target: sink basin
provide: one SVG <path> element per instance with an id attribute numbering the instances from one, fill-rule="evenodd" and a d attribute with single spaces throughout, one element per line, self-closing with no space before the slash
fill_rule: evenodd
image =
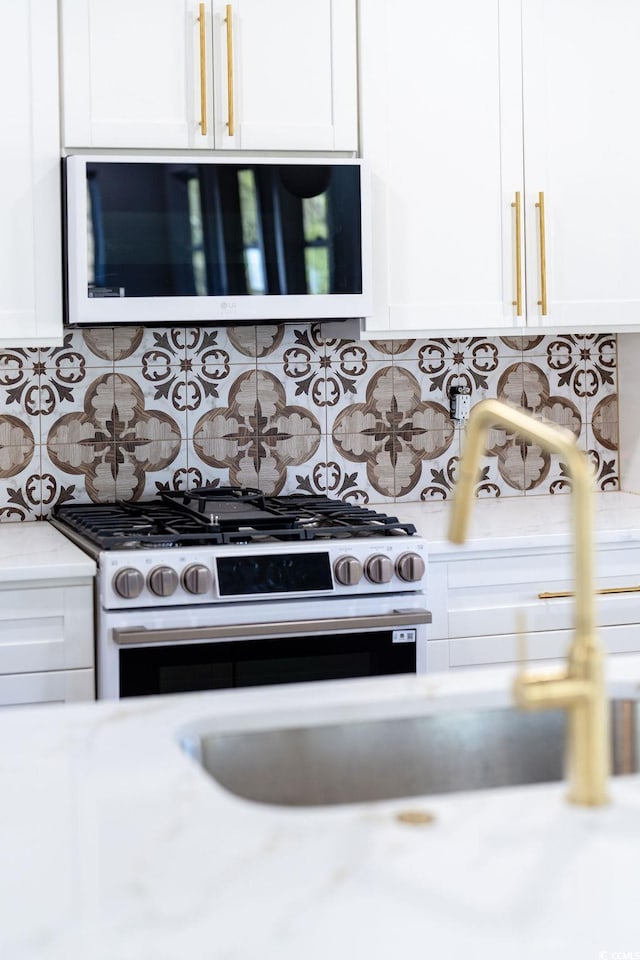
<path id="1" fill-rule="evenodd" d="M 183 739 L 182 747 L 198 760 L 219 785 L 236 795 L 258 803 L 293 806 L 312 806 L 368 802 L 389 799 L 555 781 L 562 779 L 566 716 L 562 710 L 527 713 L 512 708 L 442 712 L 428 715 L 240 732 L 209 733 Z M 613 704 L 612 721 L 614 772 L 633 773 L 638 769 L 635 733 L 637 722 L 635 701 L 618 701 Z"/>

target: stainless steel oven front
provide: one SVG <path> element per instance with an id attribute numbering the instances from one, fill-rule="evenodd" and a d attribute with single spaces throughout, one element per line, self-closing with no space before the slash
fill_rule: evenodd
<path id="1" fill-rule="evenodd" d="M 295 495 L 267 497 L 259 491 L 237 488 L 204 488 L 185 493 L 172 492 L 149 502 L 60 506 L 52 522 L 96 557 L 96 666 L 100 699 L 426 671 L 428 612 L 426 608 L 427 546 L 413 526 L 366 507 L 321 496 Z"/>
<path id="2" fill-rule="evenodd" d="M 274 601 L 256 608 L 255 604 L 150 611 L 111 611 L 102 616 L 98 641 L 98 697 L 107 699 L 204 690 L 403 673 L 425 672 L 426 666 L 427 626 L 431 619 L 421 596 L 410 595 L 401 597 L 366 597 L 328 600 Z"/>
<path id="3" fill-rule="evenodd" d="M 110 699 L 137 696 L 295 682 L 421 672 L 426 671 L 427 625 L 431 619 L 422 594 L 294 600 L 272 600 L 267 603 L 228 604 L 183 608 L 102 611 L 97 647 L 98 697 Z"/>

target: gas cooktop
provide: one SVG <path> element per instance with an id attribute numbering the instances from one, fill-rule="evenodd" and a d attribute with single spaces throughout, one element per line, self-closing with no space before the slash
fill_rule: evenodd
<path id="1" fill-rule="evenodd" d="M 186 493 L 174 491 L 162 492 L 157 499 L 134 502 L 117 501 L 104 504 L 67 504 L 56 507 L 52 515 L 55 522 L 76 533 L 101 550 L 145 549 L 228 544 L 302 541 L 390 536 L 406 537 L 417 533 L 414 525 L 364 507 L 318 495 L 299 494 L 268 496 L 255 488 L 225 487 L 202 487 Z"/>

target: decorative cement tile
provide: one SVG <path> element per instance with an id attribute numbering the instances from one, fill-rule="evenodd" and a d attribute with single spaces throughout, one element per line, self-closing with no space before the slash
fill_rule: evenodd
<path id="1" fill-rule="evenodd" d="M 6 417 L 0 417 L 0 522 L 15 522 L 40 519 L 42 512 L 42 480 L 41 451 L 39 446 L 33 444 L 25 432 L 23 439 L 16 446 L 6 443 L 12 439 L 7 434 Z M 17 439 L 16 431 L 12 431 L 13 439 Z"/>
<path id="2" fill-rule="evenodd" d="M 593 408 L 591 419 L 588 423 L 590 430 L 589 444 L 594 442 L 603 446 L 608 450 L 618 452 L 619 446 L 619 426 L 617 394 L 610 394 L 603 397 Z"/>
<path id="3" fill-rule="evenodd" d="M 98 404 L 103 407 L 106 418 L 110 415 L 113 404 L 113 369 L 111 365 L 88 367 L 59 368 L 55 366 L 55 358 L 47 358 L 42 364 L 42 372 L 40 376 L 39 406 L 40 433 L 42 445 L 46 445 L 50 433 L 61 418 L 72 414 L 80 418 L 87 414 L 86 405 Z"/>
<path id="4" fill-rule="evenodd" d="M 46 447 L 42 446 L 42 472 L 50 484 L 50 504 L 71 501 L 80 502 L 110 502 L 116 498 L 117 449 L 115 443 L 92 439 L 87 430 L 77 430 L 68 425 L 71 429 L 59 430 L 55 435 L 60 438 L 59 442 L 49 441 Z"/>
<path id="5" fill-rule="evenodd" d="M 210 362 L 209 358 L 214 354 L 225 359 L 227 363 L 232 364 L 256 365 L 256 357 L 257 345 L 256 335 L 258 328 L 249 324 L 236 326 L 224 327 L 209 325 L 204 325 L 197 327 L 192 326 L 185 328 L 186 358 L 193 363 L 206 364 Z"/>
<path id="6" fill-rule="evenodd" d="M 342 448 L 334 445 L 332 438 L 328 436 L 327 463 L 327 495 L 356 503 L 393 501 L 395 497 L 395 478 L 392 471 L 378 474 L 375 473 L 376 463 L 372 460 L 355 460 L 345 455 Z M 347 440 L 346 447 L 350 451 L 356 443 L 349 444 Z"/>
<path id="7" fill-rule="evenodd" d="M 116 496 L 119 500 L 130 501 L 152 499 L 164 490 L 176 490 L 186 492 L 188 488 L 187 461 L 187 440 L 180 444 L 164 441 L 154 444 L 152 448 L 142 445 L 126 444 L 121 447 L 121 457 L 116 478 Z"/>
<path id="8" fill-rule="evenodd" d="M 113 414 L 110 421 L 114 439 L 130 440 L 134 438 L 179 440 L 187 435 L 187 393 L 186 374 L 181 368 L 147 367 L 140 369 L 125 367 L 112 376 L 114 391 L 114 401 Z"/>
<path id="9" fill-rule="evenodd" d="M 186 358 L 186 328 L 181 325 L 154 328 L 150 327 L 126 327 L 116 328 L 114 334 L 114 359 L 117 369 L 128 367 L 145 367 L 158 366 L 166 368 L 180 366 Z"/>
<path id="10" fill-rule="evenodd" d="M 607 445 L 602 444 L 592 435 L 587 435 L 586 444 L 587 453 L 594 469 L 596 490 L 603 492 L 620 490 L 619 456 L 617 449 L 612 449 Z"/>

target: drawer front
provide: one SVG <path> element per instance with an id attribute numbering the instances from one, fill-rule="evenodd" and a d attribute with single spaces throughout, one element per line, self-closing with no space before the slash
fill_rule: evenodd
<path id="1" fill-rule="evenodd" d="M 514 634 L 488 637 L 484 636 L 467 637 L 437 642 L 448 645 L 448 668 L 488 665 L 502 665 L 517 664 L 518 652 L 518 637 Z M 528 662 L 554 661 L 564 661 L 573 637 L 573 630 L 560 630 L 558 631 L 545 631 L 527 636 L 526 657 Z M 607 655 L 636 653 L 640 652 L 640 631 L 635 624 L 602 627 L 599 631 L 599 635 Z M 446 669 L 444 652 L 438 656 L 438 669 Z"/>
<path id="2" fill-rule="evenodd" d="M 58 671 L 0 676 L 0 708 L 10 706 L 87 701 L 95 700 L 94 671 L 89 669 Z"/>
<path id="3" fill-rule="evenodd" d="M 459 558 L 432 565 L 439 570 L 431 580 L 439 588 L 429 598 L 434 620 L 429 635 L 433 639 L 517 634 L 520 618 L 527 634 L 571 629 L 574 621 L 574 596 L 552 596 L 558 593 L 572 593 L 574 589 L 574 559 L 569 550 L 542 553 L 488 555 Z M 600 627 L 640 623 L 640 547 L 632 544 L 601 547 L 596 552 L 596 586 L 597 590 L 618 591 L 624 588 L 630 591 L 598 594 L 595 600 L 596 622 Z M 553 594 L 549 597 L 539 597 L 544 593 Z"/>
<path id="4" fill-rule="evenodd" d="M 83 668 L 94 669 L 93 639 L 93 592 L 90 586 L 77 586 L 51 585 L 0 590 L 0 675 Z"/>

